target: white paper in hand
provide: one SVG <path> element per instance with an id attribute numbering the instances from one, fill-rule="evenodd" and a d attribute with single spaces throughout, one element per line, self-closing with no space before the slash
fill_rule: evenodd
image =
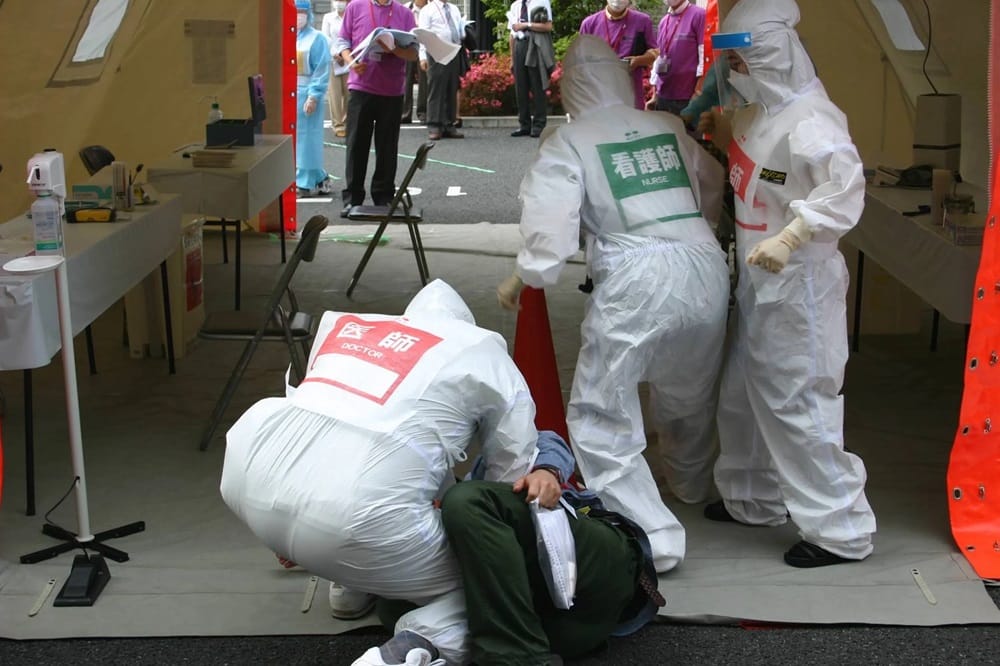
<path id="1" fill-rule="evenodd" d="M 576 583 L 575 543 L 565 510 L 560 507 L 551 510 L 543 507 L 536 500 L 530 503 L 531 516 L 535 527 L 540 567 L 554 605 L 560 609 L 568 609 L 572 607 Z"/>

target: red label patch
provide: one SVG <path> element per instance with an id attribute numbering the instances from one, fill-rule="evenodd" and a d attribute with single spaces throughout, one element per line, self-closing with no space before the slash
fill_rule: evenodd
<path id="1" fill-rule="evenodd" d="M 309 371 L 317 370 L 324 376 L 307 376 L 304 382 L 319 382 L 329 384 L 384 405 L 399 385 L 409 374 L 427 351 L 442 341 L 440 337 L 394 320 L 370 321 L 348 315 L 338 319 L 336 327 L 325 337 Z"/>
<path id="2" fill-rule="evenodd" d="M 737 141 L 734 140 L 730 142 L 728 151 L 729 165 L 729 181 L 733 188 L 735 193 L 742 201 L 746 201 L 745 195 L 752 176 L 756 168 L 755 164 L 740 147 Z"/>

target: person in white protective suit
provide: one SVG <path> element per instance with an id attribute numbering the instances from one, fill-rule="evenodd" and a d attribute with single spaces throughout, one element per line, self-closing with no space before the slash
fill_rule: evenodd
<path id="1" fill-rule="evenodd" d="M 803 539 L 784 554 L 785 561 L 795 567 L 812 567 L 863 559 L 871 553 L 876 520 L 864 492 L 866 473 L 861 458 L 844 450 L 842 385 L 847 357 L 846 304 L 848 273 L 836 242 L 856 224 L 863 209 L 865 188 L 862 164 L 848 131 L 846 118 L 828 97 L 794 28 L 800 17 L 794 0 L 742 0 L 728 15 L 714 43 L 744 44 L 719 55 L 727 70 L 721 76 L 744 100 L 728 124 L 721 114 L 703 115 L 703 126 L 729 155 L 730 180 L 735 192 L 737 254 L 742 263 L 736 292 L 737 320 L 722 379 L 718 417 L 721 450 L 714 476 L 723 501 L 706 506 L 705 517 L 757 525 L 780 525 L 790 516 Z"/>
<path id="2" fill-rule="evenodd" d="M 221 485 L 223 500 L 270 549 L 312 572 L 358 592 L 409 601 L 420 606 L 399 618 L 391 645 L 373 648 L 357 661 L 358 665 L 462 663 L 467 653 L 467 629 L 460 574 L 447 543 L 439 511 L 432 505 L 454 481 L 452 468 L 473 440 L 478 440 L 489 480 L 507 482 L 533 499 L 543 494 L 553 505 L 559 498 L 559 482 L 537 451 L 534 402 L 500 335 L 475 326 L 473 316 L 459 295 L 445 283 L 436 279 L 416 295 L 402 316 L 326 312 L 320 323 L 304 380 L 285 397 L 260 400 L 229 429 Z"/>
<path id="3" fill-rule="evenodd" d="M 653 114 L 633 109 L 633 93 L 627 69 L 603 40 L 582 34 L 572 44 L 563 63 L 562 96 L 573 121 L 545 136 L 532 167 L 521 184 L 523 249 L 518 254 L 515 273 L 497 288 L 502 306 L 515 310 L 523 283 L 538 289 L 555 284 L 567 260 L 578 251 L 581 227 L 585 237 L 589 273 L 595 282 L 581 326 L 581 343 L 567 415 L 571 443 L 585 481 L 610 509 L 636 521 L 648 534 L 658 573 L 680 564 L 685 554 L 685 530 L 665 504 L 642 453 L 646 444 L 637 383 L 649 382 L 650 408 L 667 468 L 667 483 L 675 496 L 691 504 L 713 498 L 712 466 L 715 458 L 714 425 L 716 381 L 721 364 L 729 286 L 726 259 L 708 221 L 716 221 L 721 209 L 724 173 L 720 165 L 688 136 L 680 119 L 668 114 Z"/>

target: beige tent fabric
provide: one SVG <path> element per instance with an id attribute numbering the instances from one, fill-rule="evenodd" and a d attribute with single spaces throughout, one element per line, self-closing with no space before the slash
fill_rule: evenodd
<path id="1" fill-rule="evenodd" d="M 56 148 L 65 154 L 68 185 L 88 177 L 77 153 L 85 145 L 102 144 L 131 165 L 152 163 L 182 144 L 204 140 L 204 124 L 210 104 L 203 96 L 217 95 L 226 117 L 249 117 L 246 77 L 259 71 L 258 3 L 244 0 L 130 0 L 124 18 L 101 63 L 68 64 L 75 48 L 74 36 L 81 35 L 98 0 L 55 0 L 49 3 L 32 0 L 2 0 L 0 6 L 0 161 L 5 169 L 0 175 L 0 220 L 10 219 L 31 205 L 23 175 L 28 157 L 45 148 Z M 211 75 L 196 54 L 224 53 L 223 83 L 194 84 L 196 72 Z M 221 36 L 200 37 L 199 29 L 219 26 L 225 31 Z M 192 21 L 211 21 L 220 23 L 186 23 Z M 205 64 L 219 63 L 214 57 Z"/>

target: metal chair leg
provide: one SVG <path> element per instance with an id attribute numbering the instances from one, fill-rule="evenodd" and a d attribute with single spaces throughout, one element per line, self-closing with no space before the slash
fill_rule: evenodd
<path id="1" fill-rule="evenodd" d="M 199 447 L 202 452 L 206 450 L 234 394 L 240 380 L 249 364 L 253 354 L 263 335 L 259 334 L 245 344 L 243 352 L 228 380 L 221 395 L 216 403 L 208 425 L 203 432 Z"/>
<path id="2" fill-rule="evenodd" d="M 422 281 L 425 286 L 430 279 L 430 274 L 425 252 L 419 230 L 419 224 L 413 223 L 411 235 L 414 240 L 414 244 L 418 266 L 421 272 Z"/>
<path id="3" fill-rule="evenodd" d="M 228 246 L 226 232 L 226 221 L 223 217 L 220 221 L 222 243 L 223 257 L 223 263 L 228 263 L 229 260 L 228 255 Z"/>
<path id="4" fill-rule="evenodd" d="M 367 264 L 388 224 L 388 220 L 384 220 L 379 226 L 368 246 L 363 256 L 350 281 L 346 294 L 349 299 L 355 287 L 356 287 L 362 273 Z"/>

